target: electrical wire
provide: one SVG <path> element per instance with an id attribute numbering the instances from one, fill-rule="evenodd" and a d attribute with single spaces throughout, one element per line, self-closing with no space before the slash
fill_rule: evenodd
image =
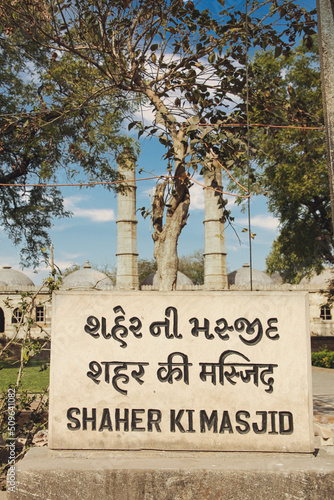
<path id="1" fill-rule="evenodd" d="M 246 128 L 250 127 L 277 128 L 289 129 L 308 130 L 325 130 L 325 126 L 313 126 L 295 125 L 297 126 L 289 125 L 268 124 L 250 123 L 241 123 L 243 124 L 238 123 L 216 124 L 205 123 L 203 124 L 197 124 L 200 126 L 218 126 L 222 128 L 237 127 L 242 127 Z"/>
<path id="2" fill-rule="evenodd" d="M 247 130 L 247 167 L 248 187 L 248 191 L 250 194 L 250 132 L 249 109 L 249 75 L 248 52 L 248 0 L 246 0 L 245 25 L 245 54 L 246 76 L 246 108 Z M 247 200 L 248 218 L 249 253 L 250 265 L 250 290 L 253 291 L 253 283 L 252 260 L 252 243 L 251 220 L 251 216 L 250 195 Z"/>
<path id="3" fill-rule="evenodd" d="M 126 179 L 122 180 L 112 181 L 104 181 L 84 183 L 42 184 L 16 184 L 0 183 L 0 186 L 5 187 L 18 187 L 22 188 L 31 187 L 42 187 L 46 188 L 57 187 L 80 187 L 100 185 L 120 184 L 127 183 L 132 183 L 141 181 L 145 181 L 159 179 L 176 179 L 176 176 L 162 175 L 157 176 L 153 176 L 145 178 Z M 248 198 L 249 195 L 242 195 L 233 193 L 225 192 L 220 189 L 217 189 L 210 186 L 206 186 L 202 183 L 194 179 L 188 174 L 184 174 L 185 177 L 192 182 L 197 184 L 206 189 L 211 190 L 220 194 L 238 197 L 243 198 Z M 231 177 L 241 188 L 247 191 L 246 188 L 236 181 L 226 168 L 222 165 L 216 160 L 220 165 Z"/>

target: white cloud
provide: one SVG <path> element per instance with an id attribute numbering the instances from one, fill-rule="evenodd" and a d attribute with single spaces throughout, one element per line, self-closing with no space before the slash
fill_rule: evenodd
<path id="1" fill-rule="evenodd" d="M 87 197 L 78 195 L 72 195 L 74 196 L 65 197 L 64 200 L 64 206 L 66 210 L 73 210 L 76 208 L 77 204 L 81 202 L 82 201 L 86 201 L 87 199 Z"/>
<path id="2" fill-rule="evenodd" d="M 73 214 L 73 218 L 77 217 L 84 218 L 88 219 L 94 222 L 106 222 L 115 220 L 115 213 L 113 209 L 109 208 L 83 208 L 77 205 L 81 202 L 86 201 L 86 197 L 77 195 L 70 197 L 64 199 L 64 203 L 65 209 L 71 211 Z"/>
<path id="3" fill-rule="evenodd" d="M 115 220 L 115 213 L 113 209 L 87 209 L 77 208 L 74 213 L 75 218 L 76 217 L 80 217 L 89 219 L 94 222 L 106 222 Z"/>
<path id="4" fill-rule="evenodd" d="M 60 224 L 58 220 L 57 223 L 53 226 L 52 230 L 56 232 L 61 232 L 67 230 L 70 224 L 72 224 L 69 222 L 61 223 Z"/>
<path id="5" fill-rule="evenodd" d="M 204 210 L 204 181 L 202 177 L 197 174 L 195 174 L 193 178 L 193 180 L 194 180 L 202 184 L 202 185 L 195 183 L 193 185 L 190 189 L 190 206 L 191 210 Z"/>
<path id="6" fill-rule="evenodd" d="M 267 215 L 259 215 L 251 217 L 251 225 L 254 229 L 256 227 L 261 228 L 266 230 L 275 231 L 278 229 L 279 224 L 279 220 L 276 218 L 270 215 L 265 214 Z M 244 218 L 239 220 L 238 223 L 246 225 L 248 225 L 248 219 Z"/>
<path id="7" fill-rule="evenodd" d="M 191 210 L 204 210 L 204 179 L 199 174 L 195 174 L 191 180 L 196 181 L 191 188 L 190 191 Z M 227 195 L 223 195 L 223 199 L 227 199 L 228 203 L 227 208 L 230 209 L 235 203 L 236 198 L 232 196 Z"/>
<path id="8" fill-rule="evenodd" d="M 63 258 L 68 260 L 69 259 L 73 261 L 74 260 L 76 260 L 81 257 L 82 254 L 78 252 L 73 253 L 71 252 L 61 251 Z"/>
<path id="9" fill-rule="evenodd" d="M 134 116 L 135 120 L 139 121 L 143 121 L 143 122 L 145 126 L 150 125 L 152 124 L 155 119 L 155 109 L 151 106 L 145 105 L 147 106 L 142 106 L 141 110 L 135 112 Z M 138 133 L 136 130 L 136 134 Z"/>
<path id="10" fill-rule="evenodd" d="M 226 250 L 230 253 L 235 253 L 241 251 L 243 251 L 243 248 L 242 243 L 241 243 L 237 245 L 233 243 L 228 239 L 226 237 Z"/>

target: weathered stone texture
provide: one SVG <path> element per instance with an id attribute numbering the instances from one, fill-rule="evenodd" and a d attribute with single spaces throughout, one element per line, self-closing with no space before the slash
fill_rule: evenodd
<path id="1" fill-rule="evenodd" d="M 58 458 L 48 455 L 47 449 L 37 448 L 29 451 L 27 457 L 17 466 L 17 491 L 8 495 L 8 500 L 178 500 L 320 500 L 332 500 L 334 488 L 334 456 L 326 455 L 316 457 L 312 455 L 278 454 L 203 453 L 129 452 L 96 452 L 84 455 L 84 453 L 59 454 Z"/>

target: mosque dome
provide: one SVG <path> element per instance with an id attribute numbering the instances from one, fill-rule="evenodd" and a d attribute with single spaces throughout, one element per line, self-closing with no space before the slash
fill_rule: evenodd
<path id="1" fill-rule="evenodd" d="M 249 264 L 244 264 L 242 267 L 228 274 L 228 284 L 229 286 L 233 285 L 239 287 L 249 287 L 250 283 L 250 268 Z M 252 268 L 252 281 L 253 287 L 260 286 L 260 287 L 271 286 L 275 284 L 269 275 L 262 271 Z"/>
<path id="2" fill-rule="evenodd" d="M 113 288 L 112 280 L 103 273 L 92 268 L 87 260 L 83 268 L 73 272 L 68 275 L 63 279 L 62 286 L 63 289 L 89 290 L 93 289 L 102 290 L 109 290 Z"/>
<path id="3" fill-rule="evenodd" d="M 10 266 L 3 266 L 0 270 L 0 286 L 15 287 L 20 287 L 35 286 L 31 279 L 22 272 L 17 270 L 12 269 Z"/>
<path id="4" fill-rule="evenodd" d="M 189 286 L 193 285 L 192 281 L 184 274 L 179 271 L 177 273 L 177 279 L 176 288 L 177 290 L 181 290 L 184 286 Z M 156 271 L 151 273 L 140 283 L 140 287 L 149 285 L 155 287 L 153 288 L 158 288 L 158 276 Z"/>
<path id="5" fill-rule="evenodd" d="M 334 280 L 334 267 L 326 267 L 320 274 L 312 273 L 311 276 L 306 276 L 300 281 L 299 286 L 302 288 L 311 288 L 324 289 L 329 287 L 329 282 Z"/>
<path id="6" fill-rule="evenodd" d="M 278 285 L 282 285 L 283 283 L 283 279 L 281 275 L 277 272 L 275 272 L 271 274 L 270 277 L 272 280 L 274 284 Z"/>

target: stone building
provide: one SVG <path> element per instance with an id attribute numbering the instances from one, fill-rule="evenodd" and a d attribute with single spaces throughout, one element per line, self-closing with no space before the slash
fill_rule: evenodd
<path id="1" fill-rule="evenodd" d="M 305 277 L 302 279 L 298 288 L 309 292 L 310 312 L 310 324 L 312 337 L 321 337 L 325 341 L 325 337 L 332 337 L 334 341 L 334 305 L 328 303 L 327 296 L 324 292 L 330 287 L 330 281 L 334 279 L 333 269 L 327 267 L 323 272 L 318 275 L 314 274 L 309 278 Z"/>
<path id="2" fill-rule="evenodd" d="M 25 300 L 30 303 L 30 298 L 26 296 L 27 292 L 33 300 L 32 317 L 34 323 L 30 332 L 32 338 L 37 338 L 46 337 L 50 333 L 51 321 L 51 306 L 49 294 L 47 291 L 35 286 L 31 279 L 22 272 L 15 270 L 8 266 L 4 266 L 0 271 L 0 339 L 11 338 L 17 334 L 17 338 L 25 337 L 24 328 L 21 324 L 23 319 L 23 314 L 21 310 L 22 301 Z"/>
<path id="3" fill-rule="evenodd" d="M 42 287 L 35 286 L 32 280 L 22 272 L 13 269 L 5 265 L 0 271 L 0 342 L 4 343 L 5 339 L 10 339 L 17 335 L 17 339 L 25 337 L 24 315 L 20 309 L 22 309 L 22 300 L 33 301 L 32 315 L 33 325 L 30 332 L 31 338 L 47 338 L 51 332 L 51 323 L 52 307 L 48 290 Z M 64 278 L 61 288 L 64 290 L 109 290 L 113 288 L 113 284 L 110 278 L 103 273 L 91 268 L 88 260 L 83 268 L 73 272 Z M 29 297 L 25 295 L 29 293 Z"/>
<path id="4" fill-rule="evenodd" d="M 304 277 L 298 285 L 284 284 L 280 283 L 276 276 L 271 277 L 264 272 L 254 269 L 252 271 L 253 290 L 275 290 L 280 291 L 299 290 L 308 292 L 309 296 L 310 318 L 310 328 L 312 340 L 312 345 L 332 346 L 334 349 L 334 304 L 328 304 L 326 293 L 330 285 L 330 281 L 334 278 L 333 268 L 326 268 L 318 275 L 314 273 L 309 277 Z M 246 263 L 243 267 L 233 272 L 228 275 L 228 281 L 229 289 L 234 290 L 250 290 L 250 268 Z"/>

